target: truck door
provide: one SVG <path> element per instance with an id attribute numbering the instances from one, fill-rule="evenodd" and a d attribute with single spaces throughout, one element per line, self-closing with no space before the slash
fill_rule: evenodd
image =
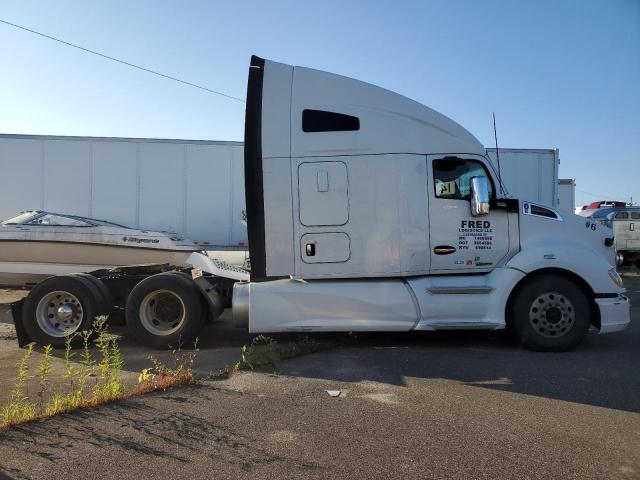
<path id="1" fill-rule="evenodd" d="M 472 177 L 485 176 L 489 178 L 491 204 L 495 206 L 496 186 L 483 157 L 472 155 L 444 156 L 436 155 L 428 155 L 427 160 L 429 172 L 429 220 L 431 263 L 431 273 L 449 273 L 482 272 L 491 271 L 509 252 L 509 242 L 508 215 L 506 210 L 492 208 L 489 214 L 476 217 L 471 216 L 470 201 L 471 197 L 470 186 Z"/>

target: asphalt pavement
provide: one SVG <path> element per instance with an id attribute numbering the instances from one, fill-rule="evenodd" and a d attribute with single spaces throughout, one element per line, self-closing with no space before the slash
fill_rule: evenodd
<path id="1" fill-rule="evenodd" d="M 632 324 L 625 332 L 600 336 L 592 333 L 578 349 L 565 353 L 534 353 L 519 348 L 504 334 L 475 332 L 367 335 L 350 347 L 300 357 L 283 364 L 279 374 L 239 373 L 224 381 L 210 381 L 194 387 L 175 389 L 20 426 L 0 434 L 0 469 L 7 478 L 123 479 L 158 478 L 361 478 L 640 479 L 640 282 L 637 277 L 625 279 L 632 302 Z"/>

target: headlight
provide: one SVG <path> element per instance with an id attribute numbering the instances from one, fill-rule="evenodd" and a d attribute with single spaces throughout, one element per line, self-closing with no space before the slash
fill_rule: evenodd
<path id="1" fill-rule="evenodd" d="M 618 273 L 615 268 L 613 268 L 608 271 L 609 276 L 614 283 L 615 284 L 620 288 L 624 288 L 623 281 L 621 277 Z"/>

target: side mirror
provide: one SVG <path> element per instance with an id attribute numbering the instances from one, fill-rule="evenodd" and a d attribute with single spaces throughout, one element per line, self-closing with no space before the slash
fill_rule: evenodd
<path id="1" fill-rule="evenodd" d="M 490 209 L 489 204 L 489 191 L 488 180 L 486 176 L 476 176 L 471 178 L 471 216 L 480 216 L 488 214 Z"/>

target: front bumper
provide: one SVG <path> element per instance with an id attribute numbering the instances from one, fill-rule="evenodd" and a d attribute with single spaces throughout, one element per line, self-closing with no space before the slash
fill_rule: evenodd
<path id="1" fill-rule="evenodd" d="M 616 297 L 608 298 L 596 298 L 595 301 L 598 306 L 600 313 L 600 333 L 608 333 L 622 331 L 630 324 L 630 300 L 624 295 L 621 294 Z"/>

